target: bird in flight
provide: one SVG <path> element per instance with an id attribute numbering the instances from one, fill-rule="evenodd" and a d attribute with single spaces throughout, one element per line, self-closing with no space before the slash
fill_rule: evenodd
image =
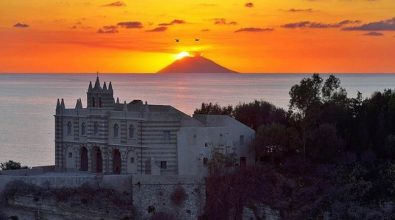
<path id="1" fill-rule="evenodd" d="M 196 38 L 195 37 L 195 41 L 200 41 L 200 39 Z"/>
<path id="2" fill-rule="evenodd" d="M 175 40 L 177 43 L 181 41 L 179 39 L 175 39 Z"/>

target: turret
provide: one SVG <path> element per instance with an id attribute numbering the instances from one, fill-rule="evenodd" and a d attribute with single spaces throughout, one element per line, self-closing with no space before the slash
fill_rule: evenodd
<path id="1" fill-rule="evenodd" d="M 92 84 L 91 80 L 89 86 L 88 90 L 89 92 L 92 91 Z"/>
<path id="2" fill-rule="evenodd" d="M 83 108 L 81 99 L 79 99 L 81 98 L 77 99 L 75 109 L 82 109 Z"/>
<path id="3" fill-rule="evenodd" d="M 111 81 L 110 80 L 108 91 L 110 94 L 113 94 L 113 90 Z"/>
<path id="4" fill-rule="evenodd" d="M 65 105 L 63 97 L 61 100 L 61 109 L 64 110 L 65 109 Z"/>
<path id="5" fill-rule="evenodd" d="M 56 115 L 57 114 L 61 113 L 61 106 L 60 101 L 61 100 L 57 99 L 56 111 Z"/>
<path id="6" fill-rule="evenodd" d="M 101 89 L 99 77 L 97 76 L 94 88 L 92 88 L 96 91 L 100 91 L 103 89 Z"/>
<path id="7" fill-rule="evenodd" d="M 112 86 L 110 81 L 110 83 L 108 89 L 105 81 L 102 88 L 100 85 L 100 80 L 98 74 L 97 76 L 94 87 L 92 89 L 92 83 L 89 84 L 87 95 L 87 108 L 112 108 L 114 105 L 113 91 Z"/>

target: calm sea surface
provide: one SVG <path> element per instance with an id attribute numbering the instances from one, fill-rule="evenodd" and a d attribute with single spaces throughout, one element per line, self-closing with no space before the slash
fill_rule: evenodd
<path id="1" fill-rule="evenodd" d="M 12 159 L 29 166 L 54 164 L 54 114 L 57 98 L 65 98 L 66 108 L 74 108 L 77 98 L 82 98 L 84 107 L 86 106 L 86 92 L 90 81 L 95 81 L 96 75 L 0 75 L 0 162 Z M 248 102 L 256 99 L 268 101 L 280 107 L 287 108 L 289 99 L 288 93 L 291 86 L 295 84 L 308 75 L 278 75 L 274 74 L 258 75 L 172 75 L 147 75 L 132 74 L 128 75 L 100 75 L 101 83 L 112 81 L 114 90 L 114 96 L 120 98 L 121 102 L 139 99 L 152 104 L 162 104 L 171 105 L 189 114 L 203 102 L 214 102 L 224 105 L 230 104 L 234 105 L 240 102 Z M 347 91 L 350 96 L 355 97 L 357 91 L 361 91 L 365 98 L 375 91 L 381 91 L 387 88 L 395 89 L 395 75 L 353 75 L 338 75 Z"/>

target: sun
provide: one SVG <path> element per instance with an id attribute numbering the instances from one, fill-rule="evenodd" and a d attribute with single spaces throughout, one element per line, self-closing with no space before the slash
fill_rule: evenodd
<path id="1" fill-rule="evenodd" d="M 176 59 L 178 60 L 182 59 L 186 57 L 190 57 L 192 55 L 188 52 L 186 51 L 182 51 L 184 52 L 181 52 L 176 55 Z"/>

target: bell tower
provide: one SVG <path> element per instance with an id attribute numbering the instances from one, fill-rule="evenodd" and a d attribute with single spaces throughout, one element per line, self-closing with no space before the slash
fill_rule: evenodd
<path id="1" fill-rule="evenodd" d="M 104 81 L 103 88 L 100 84 L 100 82 L 98 74 L 97 75 L 96 81 L 94 87 L 92 87 L 92 82 L 90 82 L 87 94 L 87 107 L 90 108 L 112 108 L 114 105 L 113 90 L 111 81 L 109 84 L 107 89 L 107 87 L 106 81 L 105 83 Z"/>

